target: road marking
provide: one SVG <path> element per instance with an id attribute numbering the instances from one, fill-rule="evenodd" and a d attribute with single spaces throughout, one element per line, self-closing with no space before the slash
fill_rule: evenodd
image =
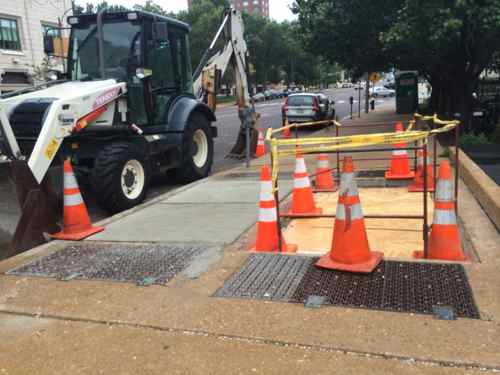
<path id="1" fill-rule="evenodd" d="M 347 102 L 343 100 L 342 100 L 341 100 L 336 103 L 341 104 L 343 104 Z"/>

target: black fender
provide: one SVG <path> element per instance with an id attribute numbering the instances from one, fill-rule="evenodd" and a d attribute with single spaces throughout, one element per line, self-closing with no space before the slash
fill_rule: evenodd
<path id="1" fill-rule="evenodd" d="M 168 132 L 183 132 L 190 116 L 194 112 L 199 112 L 203 114 L 208 118 L 210 122 L 216 122 L 216 117 L 213 111 L 205 104 L 189 96 L 179 96 L 171 106 L 168 115 Z M 214 138 L 218 135 L 215 127 L 212 127 Z"/>

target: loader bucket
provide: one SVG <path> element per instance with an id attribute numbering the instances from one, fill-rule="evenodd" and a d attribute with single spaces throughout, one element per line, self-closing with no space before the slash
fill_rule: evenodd
<path id="1" fill-rule="evenodd" d="M 2 213 L 0 221 L 0 258 L 10 257 L 46 242 L 45 233 L 53 233 L 59 230 L 56 211 L 57 205 L 57 200 L 50 183 L 50 178 L 48 174 L 41 184 L 37 183 L 26 161 L 12 161 L 0 163 L 0 209 Z M 10 239 L 10 244 L 5 247 L 5 242 Z M 2 241 L 4 244 L 2 249 Z"/>

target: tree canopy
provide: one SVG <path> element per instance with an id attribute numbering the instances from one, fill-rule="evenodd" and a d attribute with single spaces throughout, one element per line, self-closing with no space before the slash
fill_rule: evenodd
<path id="1" fill-rule="evenodd" d="M 500 49 L 500 1 L 496 0 L 335 0 L 295 0 L 294 10 L 298 15 L 304 39 L 309 49 L 321 53 L 331 62 L 337 62 L 359 74 L 372 71 L 384 70 L 391 66 L 403 70 L 407 69 L 416 70 L 427 77 L 433 87 L 432 98 L 433 109 L 447 116 L 451 116 L 456 112 L 461 113 L 465 124 L 469 123 L 472 104 L 472 92 L 477 89 L 479 76 L 485 68 L 497 66 L 495 57 Z"/>

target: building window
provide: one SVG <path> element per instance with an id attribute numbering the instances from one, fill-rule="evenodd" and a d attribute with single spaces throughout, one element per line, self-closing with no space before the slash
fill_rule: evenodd
<path id="1" fill-rule="evenodd" d="M 61 30 L 59 29 L 55 26 L 47 24 L 42 24 L 42 27 L 43 37 L 50 36 L 50 37 L 59 38 L 61 37 Z"/>
<path id="2" fill-rule="evenodd" d="M 0 49 L 21 50 L 21 45 L 19 35 L 18 24 L 16 20 L 12 19 L 0 18 Z"/>

